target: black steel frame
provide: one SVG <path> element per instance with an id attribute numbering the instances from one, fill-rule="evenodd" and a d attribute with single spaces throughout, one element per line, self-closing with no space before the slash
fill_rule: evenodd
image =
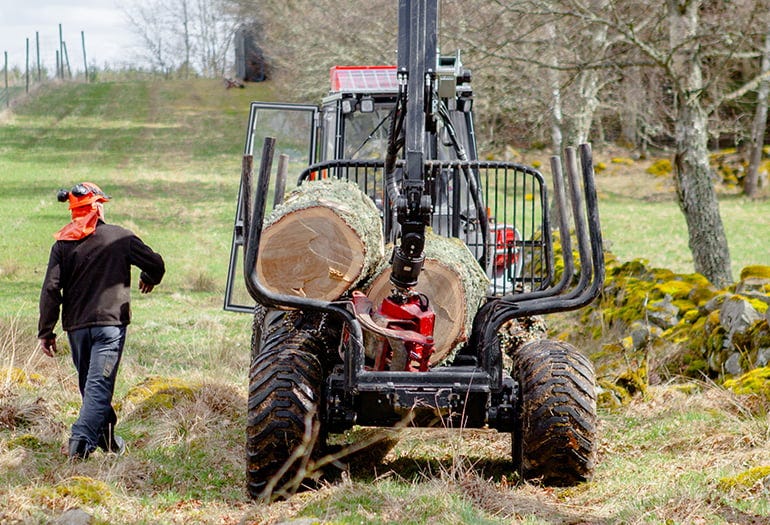
<path id="1" fill-rule="evenodd" d="M 329 406 L 326 412 L 330 429 L 343 429 L 354 420 L 359 424 L 388 425 L 398 418 L 400 407 L 434 406 L 461 415 L 465 426 L 486 425 L 508 431 L 516 387 L 502 367 L 502 359 L 496 333 L 504 323 L 515 318 L 577 309 L 591 302 L 599 294 L 604 278 L 604 260 L 590 145 L 580 146 L 582 178 L 578 172 L 575 149 L 566 149 L 566 167 L 581 271 L 577 277 L 572 254 L 565 185 L 558 158 L 552 159 L 556 205 L 560 215 L 559 228 L 562 241 L 563 273 L 559 282 L 552 282 L 552 252 L 545 185 L 542 185 L 544 254 L 547 270 L 538 287 L 525 291 L 490 298 L 477 315 L 470 346 L 461 353 L 477 357 L 477 366 L 439 367 L 425 373 L 393 372 L 376 372 L 365 369 L 362 327 L 353 313 L 351 302 L 344 300 L 332 302 L 273 293 L 259 280 L 256 269 L 275 141 L 268 137 L 263 146 L 262 159 L 255 191 L 253 208 L 246 206 L 245 214 L 250 217 L 246 224 L 244 268 L 247 290 L 257 302 L 268 307 L 321 311 L 329 314 L 345 325 L 344 360 L 342 367 L 330 375 L 327 382 Z M 382 162 L 341 160 L 322 163 L 308 167 L 300 178 L 300 182 L 310 178 L 310 174 L 326 172 L 338 176 L 365 173 L 382 168 Z M 539 176 L 539 172 L 516 164 L 472 161 L 465 163 L 468 169 L 483 173 L 489 168 L 508 170 Z M 382 414 L 359 410 L 368 395 L 379 399 L 378 405 L 387 407 Z M 452 169 L 457 167 L 458 161 L 428 161 L 426 166 Z M 251 188 L 250 170 L 243 169 L 242 188 Z M 251 203 L 248 189 L 243 201 Z"/>

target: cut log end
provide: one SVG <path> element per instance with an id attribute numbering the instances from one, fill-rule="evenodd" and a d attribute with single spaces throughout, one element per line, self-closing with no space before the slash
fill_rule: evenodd
<path id="1" fill-rule="evenodd" d="M 284 216 L 264 230 L 260 245 L 260 254 L 257 270 L 260 281 L 275 293 L 326 300 L 335 300 L 351 287 L 360 277 L 364 267 L 366 247 L 354 230 L 338 215 L 327 207 L 311 207 L 295 211 Z"/>
<path id="2" fill-rule="evenodd" d="M 257 269 L 259 281 L 274 293 L 333 302 L 368 277 L 384 256 L 382 232 L 379 211 L 371 200 L 354 184 L 341 180 L 331 179 L 304 183 L 293 190 L 280 205 L 276 207 L 268 218 L 262 232 Z"/>

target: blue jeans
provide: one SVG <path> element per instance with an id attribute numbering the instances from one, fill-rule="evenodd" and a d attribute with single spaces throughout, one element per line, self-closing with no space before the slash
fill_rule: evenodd
<path id="1" fill-rule="evenodd" d="M 71 427 L 71 440 L 85 441 L 88 454 L 103 444 L 105 437 L 111 438 L 113 426 L 118 419 L 111 404 L 118 370 L 126 335 L 126 326 L 94 326 L 68 332 L 73 361 L 78 373 L 82 404 L 78 419 Z"/>

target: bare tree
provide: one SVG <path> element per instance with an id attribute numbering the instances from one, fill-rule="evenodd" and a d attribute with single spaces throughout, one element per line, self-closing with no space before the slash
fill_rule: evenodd
<path id="1" fill-rule="evenodd" d="M 758 191 L 760 178 L 759 171 L 764 145 L 764 138 L 767 127 L 768 97 L 770 90 L 770 79 L 766 78 L 770 73 L 770 22 L 768 22 L 761 62 L 760 74 L 764 77 L 759 86 L 757 93 L 757 106 L 755 112 L 752 129 L 750 150 L 749 154 L 750 160 L 744 183 L 744 191 L 747 196 L 754 197 Z"/>
<path id="2" fill-rule="evenodd" d="M 729 250 L 711 174 L 708 152 L 708 115 L 703 103 L 704 80 L 702 63 L 703 59 L 697 39 L 700 23 L 701 0 L 667 0 L 668 16 L 669 42 L 665 63 L 668 70 L 668 77 L 673 81 L 676 97 L 675 152 L 675 178 L 679 204 L 687 221 L 690 249 L 693 255 L 696 272 L 703 274 L 714 284 L 720 287 L 732 282 L 732 275 Z"/>
<path id="3" fill-rule="evenodd" d="M 181 19 L 183 31 L 182 33 L 184 52 L 184 60 L 183 64 L 184 74 L 184 78 L 189 78 L 191 63 L 191 53 L 192 45 L 190 35 L 190 15 L 188 5 L 188 0 L 180 0 L 181 14 Z"/>
<path id="4" fill-rule="evenodd" d="M 616 79 L 615 69 L 607 66 L 607 56 L 614 43 L 609 37 L 607 25 L 597 24 L 590 15 L 591 12 L 605 12 L 608 8 L 610 0 L 590 0 L 586 2 L 575 2 L 573 6 L 567 6 L 567 12 L 557 4 L 553 8 L 553 19 L 564 35 L 563 44 L 559 52 L 570 58 L 561 68 L 569 73 L 574 84 L 571 111 L 572 124 L 569 133 L 569 143 L 583 143 L 589 140 L 590 131 L 600 102 L 600 95 L 607 83 Z"/>
<path id="5" fill-rule="evenodd" d="M 493 114 L 500 111 L 513 113 L 525 122 L 531 135 L 539 127 L 549 130 L 554 152 L 559 153 L 561 142 L 576 143 L 587 141 L 606 86 L 619 84 L 620 70 L 612 62 L 617 44 L 615 35 L 611 34 L 607 25 L 596 19 L 593 13 L 609 10 L 610 0 L 520 0 L 516 1 L 496 0 L 494 2 L 478 3 L 468 10 L 465 2 L 460 3 L 467 12 L 472 12 L 476 23 L 475 31 L 469 31 L 462 35 L 461 43 L 471 57 L 491 66 L 488 70 L 505 72 L 503 83 L 516 96 L 511 107 L 496 105 L 490 107 Z M 490 87 L 482 81 L 479 85 L 483 98 Z"/>
<path id="6" fill-rule="evenodd" d="M 740 97 L 758 84 L 756 78 L 731 91 L 727 91 L 727 82 L 734 70 L 730 65 L 740 51 L 750 45 L 747 29 L 756 11 L 757 3 L 746 1 L 727 6 L 722 3 L 703 0 L 669 0 L 645 9 L 637 3 L 617 1 L 554 0 L 538 3 L 541 15 L 554 17 L 563 26 L 566 20 L 576 27 L 591 27 L 595 36 L 597 27 L 606 26 L 606 36 L 601 38 L 601 47 L 594 44 L 588 46 L 592 56 L 584 55 L 581 60 L 576 51 L 564 49 L 564 55 L 578 58 L 574 64 L 583 68 L 604 67 L 606 71 L 643 67 L 653 67 L 661 72 L 662 88 L 658 94 L 665 103 L 659 106 L 665 113 L 663 123 L 668 118 L 675 152 L 675 179 L 679 204 L 687 221 L 690 249 L 693 255 L 695 269 L 715 284 L 720 286 L 732 281 L 730 256 L 710 167 L 708 151 L 710 118 L 718 115 L 718 109 L 727 101 Z M 582 101 L 590 101 L 592 91 L 581 88 Z M 724 24 L 729 19 L 732 26 Z M 581 46 L 575 41 L 574 48 Z"/>
<path id="7" fill-rule="evenodd" d="M 231 3 L 227 0 L 137 0 L 123 6 L 123 10 L 130 24 L 144 44 L 145 56 L 151 66 L 166 73 L 177 72 L 185 78 L 193 71 L 208 77 L 223 75 L 232 62 L 228 57 L 238 19 L 234 16 Z"/>
<path id="8" fill-rule="evenodd" d="M 564 138 L 563 125 L 562 90 L 559 72 L 560 66 L 558 52 L 552 52 L 550 57 L 551 65 L 549 71 L 551 83 L 552 109 L 551 107 L 552 120 L 551 129 L 551 138 L 553 151 L 557 153 L 561 152 L 563 148 L 563 136 Z M 549 35 L 554 43 L 556 42 L 557 32 L 555 24 L 548 24 L 547 29 Z"/>
<path id="9" fill-rule="evenodd" d="M 366 2 L 340 2 L 336 0 L 317 0 L 313 2 L 294 0 L 229 0 L 239 20 L 249 21 L 253 24 L 259 23 L 260 39 L 266 58 L 271 63 L 271 78 L 282 87 L 285 95 L 291 99 L 317 99 L 328 91 L 329 68 L 335 65 L 368 64 L 395 64 L 397 44 L 396 4 L 387 0 L 374 0 Z"/>
<path id="10" fill-rule="evenodd" d="M 196 67 L 205 77 L 223 76 L 232 61 L 228 61 L 228 54 L 232 49 L 233 38 L 238 25 L 238 20 L 230 14 L 228 3 L 224 0 L 197 0 L 194 10 L 194 26 L 193 39 L 195 43 L 194 49 L 197 53 Z"/>
<path id="11" fill-rule="evenodd" d="M 140 39 L 143 45 L 142 58 L 146 60 L 151 67 L 166 74 L 178 65 L 175 59 L 175 53 L 169 41 L 168 20 L 164 17 L 159 15 L 159 11 L 165 3 L 160 1 L 151 3 L 141 2 L 124 5 L 122 10 L 134 32 Z"/>
<path id="12" fill-rule="evenodd" d="M 459 0 L 443 0 L 441 45 L 446 51 L 456 47 L 463 50 L 465 63 L 473 70 L 474 91 L 477 102 L 479 123 L 490 146 L 497 148 L 510 145 L 551 144 L 557 149 L 566 135 L 565 124 L 570 114 L 565 111 L 569 103 L 565 89 L 571 82 L 561 65 L 566 58 L 561 51 L 565 47 L 564 36 L 557 24 L 533 13 L 536 2 L 479 1 L 470 3 Z"/>

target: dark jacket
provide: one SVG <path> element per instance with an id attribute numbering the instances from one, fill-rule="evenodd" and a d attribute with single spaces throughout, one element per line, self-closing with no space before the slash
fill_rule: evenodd
<path id="1" fill-rule="evenodd" d="M 140 279 L 151 286 L 159 284 L 165 272 L 164 260 L 128 229 L 100 221 L 94 233 L 78 241 L 57 241 L 52 247 L 47 270 L 40 296 L 39 338 L 51 338 L 62 306 L 62 329 L 68 331 L 90 326 L 117 326 L 130 324 L 130 305 L 131 265 L 141 268 Z"/>

